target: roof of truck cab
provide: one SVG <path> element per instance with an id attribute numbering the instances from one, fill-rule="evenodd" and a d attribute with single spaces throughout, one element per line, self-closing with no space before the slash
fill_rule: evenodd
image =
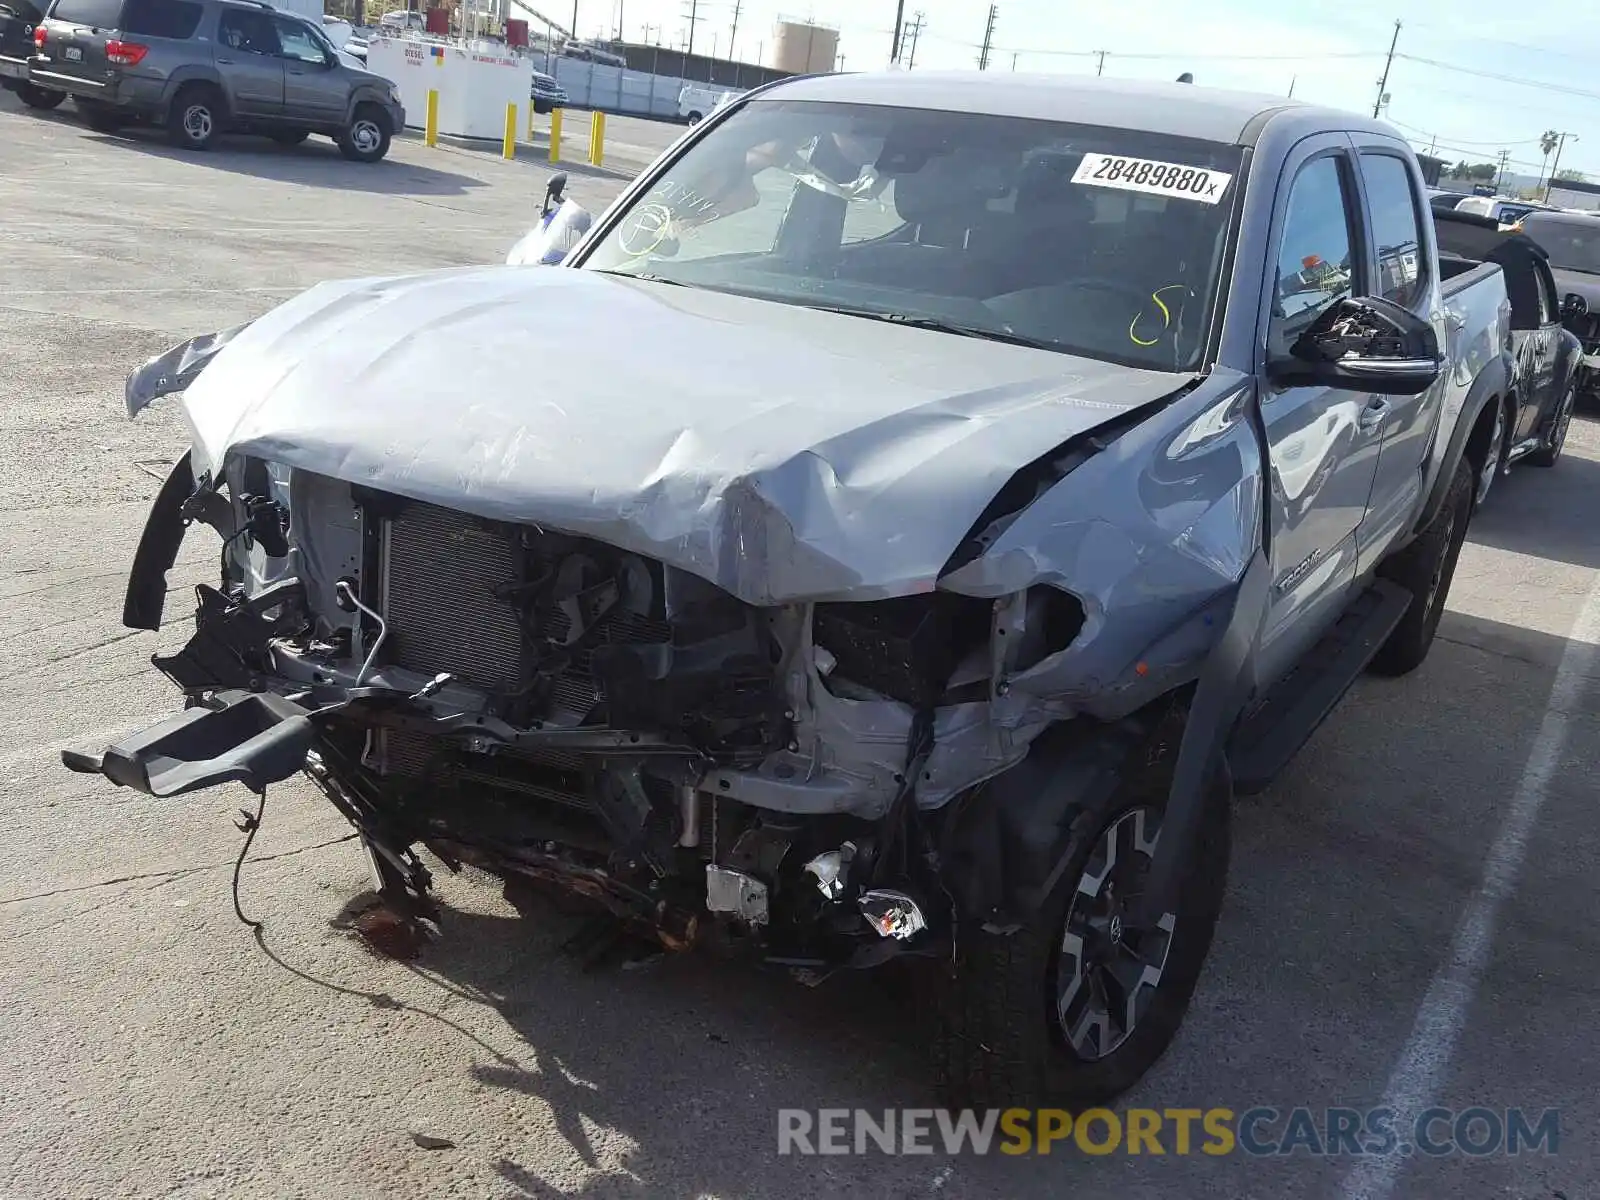
<path id="1" fill-rule="evenodd" d="M 1049 120 L 1143 131 L 1231 144 L 1254 144 L 1268 118 L 1278 114 L 1307 124 L 1308 132 L 1323 129 L 1379 132 L 1391 137 L 1400 136 L 1383 123 L 1340 110 L 1324 108 L 1278 96 L 1203 87 L 1191 84 L 1025 73 L 965 71 L 891 71 L 870 73 L 802 76 L 777 84 L 765 94 L 774 98 L 890 106 Z"/>

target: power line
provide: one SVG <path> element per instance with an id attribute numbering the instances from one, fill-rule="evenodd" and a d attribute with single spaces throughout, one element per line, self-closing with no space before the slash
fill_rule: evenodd
<path id="1" fill-rule="evenodd" d="M 1600 100 L 1600 93 L 1558 84 L 1553 84 L 1462 66 L 1411 54 L 1399 53 L 1394 57 L 1444 70 L 1545 91 Z"/>
<path id="2" fill-rule="evenodd" d="M 1501 147 L 1540 143 L 1540 139 L 1536 137 L 1524 139 L 1499 139 L 1484 141 L 1476 141 L 1452 138 L 1451 141 L 1460 145 L 1470 145 Z M 1434 132 L 1390 117 L 1386 120 L 1398 127 L 1426 137 L 1432 138 L 1436 136 Z"/>

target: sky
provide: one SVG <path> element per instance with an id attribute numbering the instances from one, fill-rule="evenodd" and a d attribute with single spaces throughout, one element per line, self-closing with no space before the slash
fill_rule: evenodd
<path id="1" fill-rule="evenodd" d="M 1545 165 L 1537 142 L 1547 128 L 1569 133 L 1560 164 L 1600 181 L 1600 28 L 1583 0 L 1549 0 L 1539 5 L 1477 0 L 1343 0 L 1338 5 L 1294 5 L 1283 0 L 1130 0 L 1090 4 L 1065 0 L 998 0 L 990 70 L 1094 74 L 1103 50 L 1106 76 L 1168 79 L 1190 70 L 1198 84 L 1280 94 L 1371 113 L 1396 19 L 1402 23 L 1387 89 L 1391 100 L 1385 115 L 1421 149 L 1450 160 L 1494 161 L 1502 149 L 1510 151 L 1510 170 L 1536 176 Z M 837 27 L 845 70 L 881 69 L 889 58 L 896 0 L 738 0 L 737 58 L 761 62 L 776 18 L 811 20 Z M 913 68 L 974 69 L 988 16 L 986 0 L 905 0 L 908 23 L 919 10 L 926 16 Z M 580 36 L 614 33 L 620 15 L 627 40 L 641 40 L 648 24 L 651 41 L 682 45 L 692 0 L 577 0 Z M 698 14 L 694 49 L 727 57 L 736 0 L 693 0 Z M 572 18 L 568 0 L 542 0 L 539 6 L 564 24 Z"/>

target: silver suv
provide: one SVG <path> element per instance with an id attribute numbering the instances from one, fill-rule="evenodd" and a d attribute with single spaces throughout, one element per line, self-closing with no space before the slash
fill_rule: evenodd
<path id="1" fill-rule="evenodd" d="M 202 150 L 223 130 L 261 133 L 283 144 L 296 144 L 314 132 L 332 137 L 347 158 L 370 163 L 385 157 L 393 134 L 404 127 L 404 113 L 398 89 L 388 80 L 352 66 L 313 23 L 259 0 L 55 0 L 34 33 L 35 53 L 29 61 L 29 79 L 37 86 L 70 94 L 89 126 L 106 131 L 131 121 L 163 124 L 177 145 Z"/>

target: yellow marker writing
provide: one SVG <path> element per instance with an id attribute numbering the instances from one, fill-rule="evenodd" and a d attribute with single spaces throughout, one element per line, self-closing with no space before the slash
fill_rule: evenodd
<path id="1" fill-rule="evenodd" d="M 1161 297 L 1164 292 L 1178 289 L 1187 290 L 1183 284 L 1173 284 L 1157 289 L 1151 293 L 1151 299 L 1161 311 L 1163 322 L 1161 332 L 1154 338 L 1146 340 L 1139 337 L 1136 332 L 1137 327 L 1144 314 L 1142 310 L 1135 315 L 1130 323 L 1128 334 L 1131 341 L 1142 347 L 1155 346 L 1159 341 L 1161 336 L 1170 328 L 1172 321 L 1172 313 Z"/>

